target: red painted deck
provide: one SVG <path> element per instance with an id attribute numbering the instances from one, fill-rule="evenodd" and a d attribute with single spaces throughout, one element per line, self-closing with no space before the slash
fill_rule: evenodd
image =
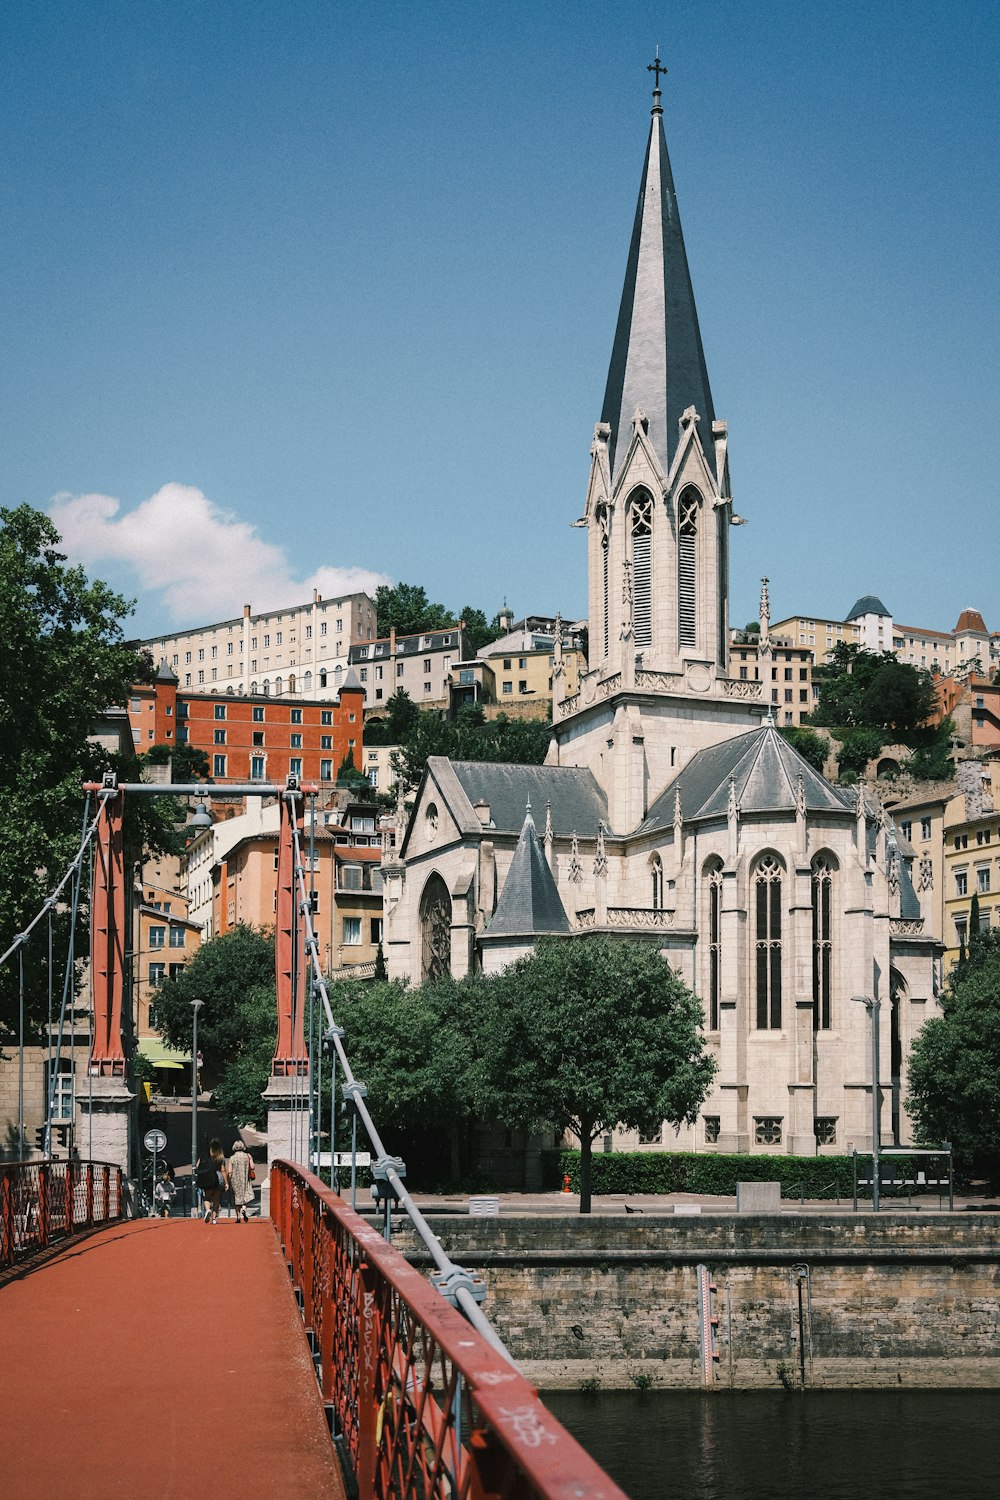
<path id="1" fill-rule="evenodd" d="M 73 1244 L 49 1262 L 0 1288 L 0 1364 L 4 1385 L 2 1491 L 9 1500 L 41 1500 L 66 1495 L 82 1500 L 141 1495 L 147 1500 L 258 1500 L 341 1499 L 344 1493 L 324 1417 L 305 1336 L 274 1231 L 268 1220 L 249 1223 L 141 1220 L 109 1228 Z"/>

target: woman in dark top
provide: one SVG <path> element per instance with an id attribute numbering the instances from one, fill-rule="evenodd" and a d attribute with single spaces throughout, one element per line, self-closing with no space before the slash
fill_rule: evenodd
<path id="1" fill-rule="evenodd" d="M 228 1187 L 228 1175 L 224 1153 L 219 1139 L 215 1138 L 209 1144 L 209 1155 L 207 1159 L 199 1158 L 196 1169 L 197 1184 L 203 1191 L 205 1203 L 204 1219 L 206 1223 L 218 1223 L 219 1207 L 221 1192 Z"/>

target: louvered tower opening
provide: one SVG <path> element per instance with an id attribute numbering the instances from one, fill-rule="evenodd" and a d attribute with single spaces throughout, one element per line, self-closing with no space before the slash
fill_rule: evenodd
<path id="1" fill-rule="evenodd" d="M 603 627 L 603 655 L 606 660 L 609 653 L 609 540 L 606 533 L 602 541 L 602 605 Z"/>
<path id="2" fill-rule="evenodd" d="M 633 502 L 631 512 L 632 560 L 633 584 L 633 636 L 636 647 L 650 647 L 652 643 L 652 556 L 651 552 L 652 502 L 650 495 L 639 493 Z"/>
<path id="3" fill-rule="evenodd" d="M 678 514 L 678 637 L 680 649 L 693 648 L 697 646 L 697 541 L 698 499 L 695 493 L 687 491 L 681 497 Z"/>

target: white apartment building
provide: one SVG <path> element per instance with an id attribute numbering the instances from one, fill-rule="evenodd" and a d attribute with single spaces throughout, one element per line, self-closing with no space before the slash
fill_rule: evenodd
<path id="1" fill-rule="evenodd" d="M 242 617 L 144 640 L 138 644 L 158 662 L 164 659 L 177 675 L 180 690 L 199 690 L 237 695 L 256 694 L 317 699 L 335 698 L 346 673 L 350 649 L 355 643 L 374 639 L 376 632 L 376 612 L 372 599 L 363 592 L 324 600 L 316 590 L 310 602 L 276 611 L 254 614 L 250 604 L 245 605 Z"/>

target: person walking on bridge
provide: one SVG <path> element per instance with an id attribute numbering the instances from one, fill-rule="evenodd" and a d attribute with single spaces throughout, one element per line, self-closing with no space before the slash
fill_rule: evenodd
<path id="1" fill-rule="evenodd" d="M 254 1171 L 252 1161 L 242 1139 L 237 1139 L 233 1144 L 228 1165 L 229 1184 L 232 1192 L 235 1211 L 238 1220 L 249 1222 L 248 1206 L 254 1202 L 254 1190 L 253 1183 Z"/>
<path id="2" fill-rule="evenodd" d="M 196 1184 L 203 1191 L 205 1202 L 205 1223 L 218 1223 L 220 1198 L 222 1191 L 228 1187 L 228 1172 L 221 1142 L 218 1138 L 213 1138 L 209 1145 L 209 1155 L 207 1160 L 199 1157 L 196 1166 Z"/>

